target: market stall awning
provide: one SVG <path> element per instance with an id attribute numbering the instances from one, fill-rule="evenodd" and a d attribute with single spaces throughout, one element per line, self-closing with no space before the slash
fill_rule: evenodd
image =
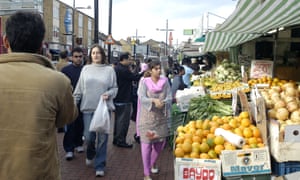
<path id="1" fill-rule="evenodd" d="M 263 35 L 272 30 L 282 27 L 286 27 L 295 25 L 300 23 L 300 0 L 240 0 L 237 5 L 236 9 L 226 21 L 214 30 L 215 31 L 207 33 L 204 47 L 204 51 L 212 51 L 223 50 L 251 40 Z"/>

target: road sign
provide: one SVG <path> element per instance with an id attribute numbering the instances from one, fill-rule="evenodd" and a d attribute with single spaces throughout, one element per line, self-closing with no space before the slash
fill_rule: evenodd
<path id="1" fill-rule="evenodd" d="M 108 35 L 107 40 L 106 38 L 105 44 L 114 44 L 114 39 L 113 41 L 112 35 Z"/>

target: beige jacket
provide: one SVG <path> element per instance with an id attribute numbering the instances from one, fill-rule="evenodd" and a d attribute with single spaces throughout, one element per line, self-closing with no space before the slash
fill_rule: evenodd
<path id="1" fill-rule="evenodd" d="M 77 110 L 72 95 L 72 88 L 69 79 L 62 74 L 56 71 L 50 61 L 44 57 L 39 55 L 26 53 L 12 53 L 0 55 L 0 179 L 7 180 L 60 180 L 59 159 L 57 150 L 56 133 L 56 128 L 61 127 L 75 119 L 77 115 Z"/>

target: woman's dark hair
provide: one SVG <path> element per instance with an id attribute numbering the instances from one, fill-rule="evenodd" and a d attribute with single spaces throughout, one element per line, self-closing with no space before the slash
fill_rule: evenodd
<path id="1" fill-rule="evenodd" d="M 17 12 L 9 17 L 6 22 L 6 28 L 5 26 L 6 35 L 8 39 L 10 47 L 13 53 L 14 52 L 21 52 L 36 53 L 40 51 L 44 37 L 45 33 L 45 25 L 43 20 L 40 14 L 36 12 L 32 12 L 18 11 Z"/>
<path id="2" fill-rule="evenodd" d="M 161 66 L 161 62 L 157 60 L 154 60 L 150 62 L 149 65 L 149 70 L 153 69 L 154 68 L 159 65 L 160 66 Z"/>
<path id="3" fill-rule="evenodd" d="M 91 58 L 92 51 L 94 48 L 98 48 L 100 52 L 101 56 L 101 64 L 108 64 L 108 61 L 107 61 L 104 49 L 98 44 L 95 44 L 91 46 L 89 54 L 88 58 L 89 56 L 88 63 L 86 64 L 91 64 L 92 62 L 92 56 Z"/>

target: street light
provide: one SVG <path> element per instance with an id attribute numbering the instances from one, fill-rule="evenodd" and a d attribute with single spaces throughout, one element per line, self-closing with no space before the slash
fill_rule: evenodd
<path id="1" fill-rule="evenodd" d="M 75 11 L 79 9 L 91 9 L 91 6 L 90 5 L 86 7 L 75 7 L 75 0 L 73 0 L 72 13 L 72 35 L 71 33 L 72 37 L 72 50 L 74 49 L 74 45 L 75 45 L 74 41 L 75 33 Z"/>
<path id="2" fill-rule="evenodd" d="M 167 56 L 168 48 L 168 42 L 167 44 L 168 38 L 168 32 L 170 31 L 174 31 L 174 29 L 169 29 L 168 26 L 168 18 L 166 21 L 166 29 L 161 29 L 157 28 L 156 30 L 161 31 L 166 31 L 166 38 L 165 45 L 166 43 L 165 52 L 165 56 Z"/>
<path id="3" fill-rule="evenodd" d="M 133 44 L 134 48 L 134 52 L 133 50 L 134 55 L 134 59 L 136 62 L 136 45 L 138 38 L 145 38 L 145 36 L 138 36 L 138 31 L 136 28 L 136 32 L 135 36 L 132 36 L 130 37 L 135 38 L 135 40 Z"/>

